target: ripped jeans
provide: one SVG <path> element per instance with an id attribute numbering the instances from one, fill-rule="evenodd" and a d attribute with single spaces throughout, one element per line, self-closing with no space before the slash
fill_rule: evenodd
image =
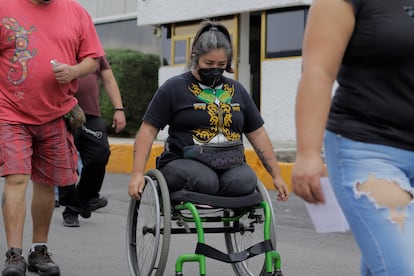
<path id="1" fill-rule="evenodd" d="M 414 276 L 414 203 L 413 199 L 414 187 L 414 152 L 383 145 L 363 143 L 345 138 L 329 131 L 325 131 L 325 160 L 328 168 L 329 178 L 339 203 L 347 219 L 354 237 L 361 252 L 361 276 Z"/>

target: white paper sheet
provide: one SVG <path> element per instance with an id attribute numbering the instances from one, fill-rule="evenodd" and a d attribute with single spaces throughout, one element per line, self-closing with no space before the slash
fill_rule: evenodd
<path id="1" fill-rule="evenodd" d="M 321 178 L 321 184 L 325 199 L 325 204 L 313 204 L 305 202 L 306 208 L 315 228 L 318 233 L 341 232 L 345 232 L 349 230 L 349 226 L 347 221 L 338 203 L 334 193 L 327 177 L 323 177 L 325 178 Z"/>

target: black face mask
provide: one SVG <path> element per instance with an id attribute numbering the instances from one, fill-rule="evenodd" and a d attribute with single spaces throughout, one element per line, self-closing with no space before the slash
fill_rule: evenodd
<path id="1" fill-rule="evenodd" d="M 201 79 L 201 83 L 208 86 L 213 87 L 214 87 L 223 83 L 224 81 L 223 75 L 224 69 L 220 68 L 201 68 L 197 71 Z"/>

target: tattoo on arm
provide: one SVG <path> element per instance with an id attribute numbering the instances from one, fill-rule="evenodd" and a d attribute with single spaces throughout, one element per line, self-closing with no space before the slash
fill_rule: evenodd
<path id="1" fill-rule="evenodd" d="M 260 150 L 257 150 L 257 152 L 258 156 L 266 170 L 271 174 L 272 174 L 272 169 L 270 165 L 268 163 L 269 160 L 271 160 L 270 158 L 266 158 L 264 155 L 264 151 Z"/>

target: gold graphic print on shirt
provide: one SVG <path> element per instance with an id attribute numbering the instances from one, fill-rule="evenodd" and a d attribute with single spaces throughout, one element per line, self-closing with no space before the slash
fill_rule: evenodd
<path id="1" fill-rule="evenodd" d="M 211 141 L 216 136 L 221 133 L 229 140 L 240 140 L 241 138 L 239 133 L 230 131 L 230 127 L 232 123 L 232 115 L 231 111 L 240 111 L 240 107 L 232 108 L 231 101 L 234 94 L 234 86 L 230 86 L 229 84 L 223 84 L 222 89 L 215 89 L 211 88 L 201 89 L 198 84 L 192 83 L 191 87 L 189 87 L 190 91 L 198 98 L 206 104 L 195 103 L 193 108 L 196 110 L 206 110 L 210 118 L 209 123 L 211 128 L 207 129 L 195 129 L 193 132 L 193 138 L 198 141 L 203 143 Z"/>

